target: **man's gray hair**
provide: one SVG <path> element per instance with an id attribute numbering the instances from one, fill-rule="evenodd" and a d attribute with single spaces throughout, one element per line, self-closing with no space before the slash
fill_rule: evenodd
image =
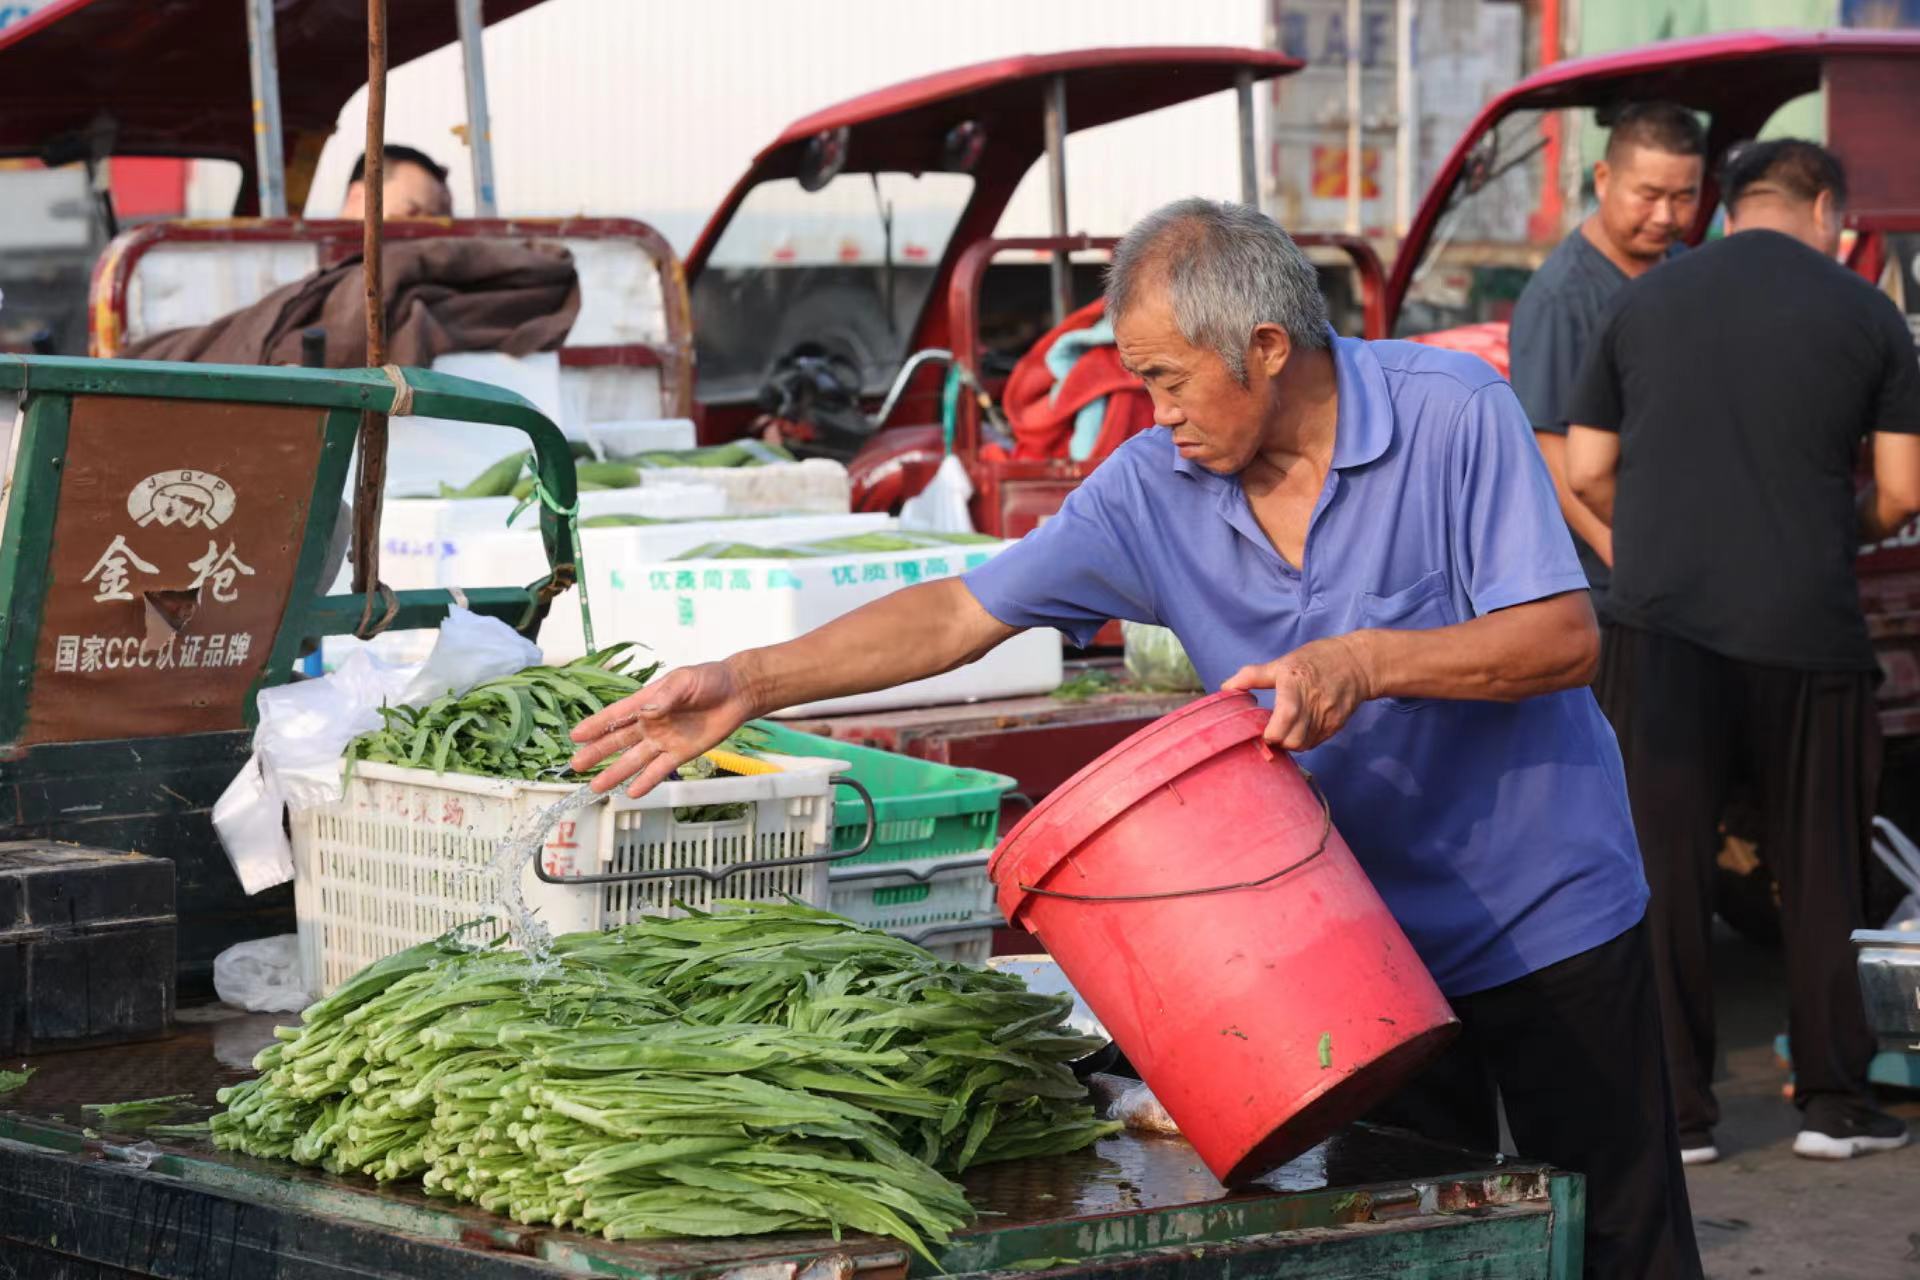
<path id="1" fill-rule="evenodd" d="M 1179 331 L 1190 344 L 1214 350 L 1238 380 L 1246 382 L 1245 358 L 1254 328 L 1269 323 L 1283 328 L 1297 347 L 1320 350 L 1328 345 L 1328 312 L 1315 269 L 1291 237 L 1273 220 L 1251 206 L 1192 197 L 1166 205 L 1143 218 L 1116 244 L 1106 279 L 1106 315 L 1115 323 L 1140 299 L 1142 287 L 1157 283 L 1165 288 Z"/>

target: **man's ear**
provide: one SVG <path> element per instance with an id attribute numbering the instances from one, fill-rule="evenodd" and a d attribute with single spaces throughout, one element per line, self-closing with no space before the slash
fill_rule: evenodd
<path id="1" fill-rule="evenodd" d="M 1608 187 L 1610 183 L 1611 173 L 1610 167 L 1604 159 L 1595 164 L 1593 171 L 1593 178 L 1596 198 L 1601 201 L 1605 200 Z"/>
<path id="2" fill-rule="evenodd" d="M 1834 199 L 1833 192 L 1829 189 L 1820 191 L 1816 196 L 1813 210 L 1817 228 L 1823 241 L 1827 243 L 1837 243 L 1841 229 L 1841 212 Z"/>
<path id="3" fill-rule="evenodd" d="M 1247 363 L 1249 370 L 1258 368 L 1269 381 L 1278 376 L 1290 358 L 1292 350 L 1292 339 L 1283 327 L 1276 324 L 1267 323 L 1256 326 L 1250 338 Z"/>

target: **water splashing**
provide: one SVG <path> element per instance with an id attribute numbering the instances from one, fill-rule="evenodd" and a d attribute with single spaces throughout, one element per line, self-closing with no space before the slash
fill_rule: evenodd
<path id="1" fill-rule="evenodd" d="M 553 967 L 551 932 L 526 904 L 523 886 L 523 871 L 540 856 L 550 829 L 567 815 L 603 799 L 584 783 L 553 804 L 529 816 L 514 833 L 498 842 L 493 856 L 484 868 L 473 868 L 465 874 L 480 874 L 492 877 L 495 899 L 515 946 L 527 956 L 531 967 L 530 979 L 536 980 Z"/>

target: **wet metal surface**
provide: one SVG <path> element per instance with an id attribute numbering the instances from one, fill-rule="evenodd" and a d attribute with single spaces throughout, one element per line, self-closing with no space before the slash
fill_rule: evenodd
<path id="1" fill-rule="evenodd" d="M 195 1180 L 224 1194 L 247 1196 L 261 1177 L 308 1188 L 335 1213 L 352 1201 L 351 1216 L 417 1231 L 412 1215 L 432 1215 L 441 1233 L 479 1248 L 629 1265 L 655 1273 L 829 1248 L 891 1271 L 906 1260 L 891 1241 L 793 1237 L 610 1244 L 576 1234 L 523 1227 L 473 1208 L 427 1197 L 415 1187 L 388 1186 L 218 1151 L 204 1138 L 150 1135 L 137 1128 L 115 1128 L 82 1106 L 177 1094 L 192 1098 L 164 1123 L 203 1120 L 217 1108 L 216 1091 L 252 1075 L 251 1059 L 292 1016 L 243 1014 L 215 1005 L 181 1010 L 176 1036 L 161 1042 L 45 1055 L 26 1061 L 39 1070 L 24 1088 L 0 1098 L 0 1128 L 12 1120 L 97 1130 L 77 1145 L 85 1153 L 126 1160 L 125 1147 L 144 1141 L 195 1162 Z M 1199 1204 L 1233 1213 L 1349 1187 L 1379 1188 L 1368 1203 L 1444 1208 L 1449 1194 L 1430 1191 L 1435 1182 L 1479 1186 L 1492 1176 L 1523 1170 L 1492 1157 L 1460 1152 L 1398 1133 L 1355 1126 L 1313 1149 L 1246 1190 L 1230 1194 L 1212 1178 L 1188 1144 L 1179 1138 L 1124 1134 L 1072 1155 L 981 1167 L 961 1179 L 981 1218 L 964 1236 L 983 1236 L 1029 1226 L 1090 1218 L 1113 1220 Z"/>
<path id="2" fill-rule="evenodd" d="M 273 1039 L 274 1026 L 296 1020 L 292 1015 L 247 1015 L 216 1004 L 183 1008 L 176 1013 L 176 1034 L 166 1039 L 130 1045 L 49 1053 L 25 1059 L 0 1061 L 0 1070 L 27 1065 L 37 1069 L 24 1087 L 0 1098 L 0 1111 L 105 1130 L 95 1117 L 81 1113 L 83 1106 L 181 1094 L 193 1096 L 163 1123 L 180 1123 L 207 1118 L 217 1108 L 216 1091 L 253 1076 L 252 1058 Z M 169 1139 L 170 1144 L 192 1145 L 211 1152 L 208 1143 Z"/>

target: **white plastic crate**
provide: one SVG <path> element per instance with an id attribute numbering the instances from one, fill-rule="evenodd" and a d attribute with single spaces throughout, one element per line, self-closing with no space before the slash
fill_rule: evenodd
<path id="1" fill-rule="evenodd" d="M 605 592 L 596 576 L 592 589 L 596 634 L 642 640 L 669 668 L 722 659 L 738 651 L 781 643 L 809 632 L 891 592 L 916 583 L 962 574 L 1012 544 L 1000 542 L 792 559 L 683 560 L 644 566 Z M 872 693 L 820 701 L 774 712 L 779 717 L 823 715 L 947 704 L 1046 693 L 1058 687 L 1063 676 L 1060 633 L 1043 627 L 1021 632 L 978 661 L 931 678 Z M 743 529 L 731 537 L 737 541 L 759 541 Z M 554 618 L 555 629 L 578 623 Z"/>
<path id="2" fill-rule="evenodd" d="M 576 790 L 575 784 L 521 782 L 365 763 L 355 765 L 341 802 L 293 814 L 296 914 L 305 981 L 316 996 L 327 993 L 370 963 L 477 919 L 491 919 L 504 930 L 492 865 L 500 840 L 523 833 L 532 816 Z M 819 856 L 830 841 L 833 775 L 841 761 L 770 756 L 785 767 L 779 774 L 666 783 L 639 801 L 617 794 L 570 813 L 547 833 L 541 858 L 549 874 L 597 875 L 686 868 L 716 872 L 744 863 Z M 701 908 L 721 899 L 780 901 L 790 897 L 822 908 L 828 904 L 827 863 L 754 870 L 716 880 L 695 874 L 610 884 L 558 885 L 543 882 L 528 865 L 521 879 L 526 904 L 553 934 L 610 928 L 647 916 L 671 913 L 676 902 Z M 710 823 L 679 823 L 672 811 L 685 805 L 747 804 L 739 819 Z"/>
<path id="3" fill-rule="evenodd" d="M 987 872 L 988 853 L 849 867 L 830 872 L 830 910 L 858 923 L 892 932 L 909 933 L 937 926 L 976 922 L 996 916 L 994 889 Z"/>

